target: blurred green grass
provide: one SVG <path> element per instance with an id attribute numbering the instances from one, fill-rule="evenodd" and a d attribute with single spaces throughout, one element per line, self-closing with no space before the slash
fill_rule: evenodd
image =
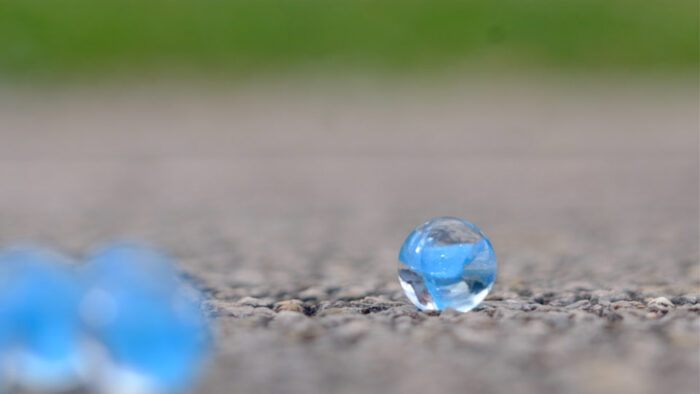
<path id="1" fill-rule="evenodd" d="M 40 77 L 59 78 L 76 76 L 171 71 L 180 72 L 239 74 L 300 69 L 406 71 L 467 66 L 484 69 L 590 71 L 696 73 L 698 64 L 698 5 L 697 1 L 561 0 L 251 0 L 0 0 L 0 78 Z"/>

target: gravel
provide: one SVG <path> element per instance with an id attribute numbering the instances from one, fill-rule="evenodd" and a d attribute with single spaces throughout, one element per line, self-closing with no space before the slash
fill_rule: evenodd
<path id="1" fill-rule="evenodd" d="M 275 87 L 152 89 L 123 88 L 110 91 L 5 91 L 0 94 L 0 224 L 0 241 L 6 244 L 28 239 L 55 246 L 78 258 L 98 242 L 125 237 L 151 241 L 171 252 L 208 297 L 202 308 L 213 317 L 218 349 L 196 391 L 204 393 L 575 393 L 696 393 L 700 391 L 700 266 L 698 262 L 698 154 L 697 93 L 688 88 L 659 86 L 473 87 L 467 83 L 450 88 L 396 87 L 306 88 L 303 84 Z M 464 217 L 481 227 L 493 242 L 499 262 L 499 277 L 487 300 L 471 313 L 418 311 L 403 295 L 395 275 L 397 250 L 411 229 L 429 218 L 444 215 Z"/>

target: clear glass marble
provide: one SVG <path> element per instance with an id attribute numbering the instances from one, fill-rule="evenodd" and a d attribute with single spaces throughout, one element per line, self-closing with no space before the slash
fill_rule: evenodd
<path id="1" fill-rule="evenodd" d="M 100 249 L 89 259 L 85 272 L 87 287 L 81 310 L 85 324 L 109 353 L 112 363 L 102 371 L 104 380 L 101 384 L 114 392 L 179 392 L 188 388 L 198 372 L 209 348 L 210 340 L 207 320 L 200 308 L 201 301 L 199 292 L 181 279 L 168 257 L 156 250 L 142 245 L 126 243 L 116 243 Z"/>
<path id="2" fill-rule="evenodd" d="M 45 249 L 26 245 L 6 249 L 0 252 L 0 378 L 6 385 L 19 387 L 28 392 L 51 390 L 56 392 L 71 391 L 80 384 L 86 361 L 80 345 L 82 337 L 78 307 L 81 294 L 81 288 L 73 273 L 66 258 Z M 0 393 L 4 389 L 0 383 Z"/>
<path id="3" fill-rule="evenodd" d="M 400 283 L 406 295 L 412 303 L 422 310 L 443 310 L 449 307 L 462 312 L 470 311 L 485 299 L 494 284 L 497 272 L 497 266 L 495 254 L 490 242 L 482 231 L 472 224 L 462 219 L 450 217 L 439 217 L 431 220 L 417 227 L 408 237 L 400 250 L 398 273 Z"/>

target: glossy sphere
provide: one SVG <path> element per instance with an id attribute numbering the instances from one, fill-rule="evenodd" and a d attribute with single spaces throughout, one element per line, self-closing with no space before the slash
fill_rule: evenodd
<path id="1" fill-rule="evenodd" d="M 80 345 L 83 331 L 79 321 L 78 310 L 81 288 L 67 260 L 58 254 L 37 247 L 23 246 L 4 250 L 0 255 L 0 365 L 4 366 L 0 374 L 4 374 L 6 382 L 33 390 L 65 390 L 78 385 L 85 365 Z"/>
<path id="2" fill-rule="evenodd" d="M 462 219 L 447 217 L 433 219 L 421 225 L 410 234 L 400 250 L 398 274 L 401 285 L 405 293 L 412 303 L 422 310 L 441 310 L 451 308 L 464 312 L 471 310 L 484 300 L 494 283 L 497 271 L 497 265 L 494 251 L 490 242 L 482 231 L 472 224 Z"/>
<path id="3" fill-rule="evenodd" d="M 201 299 L 194 288 L 183 282 L 167 257 L 155 250 L 141 245 L 119 243 L 103 248 L 90 258 L 86 272 L 86 282 L 90 283 L 83 304 L 82 314 L 86 325 L 94 336 L 106 348 L 112 363 L 111 367 L 103 371 L 102 384 L 117 392 L 168 392 L 186 390 L 197 373 L 209 346 L 209 333 L 206 319 L 200 308 Z"/>

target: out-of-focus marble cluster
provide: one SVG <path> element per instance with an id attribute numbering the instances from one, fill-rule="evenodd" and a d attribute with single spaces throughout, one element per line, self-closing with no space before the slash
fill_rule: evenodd
<path id="1" fill-rule="evenodd" d="M 200 308 L 201 296 L 195 288 L 182 279 L 167 257 L 158 251 L 142 245 L 118 243 L 103 247 L 87 258 L 84 264 L 74 264 L 67 258 L 55 252 L 33 246 L 12 247 L 0 252 L 0 393 L 18 389 L 34 391 L 57 392 L 82 388 L 92 392 L 113 393 L 135 392 L 142 393 L 170 392 L 185 389 L 192 384 L 209 351 L 211 338 L 207 320 Z"/>

